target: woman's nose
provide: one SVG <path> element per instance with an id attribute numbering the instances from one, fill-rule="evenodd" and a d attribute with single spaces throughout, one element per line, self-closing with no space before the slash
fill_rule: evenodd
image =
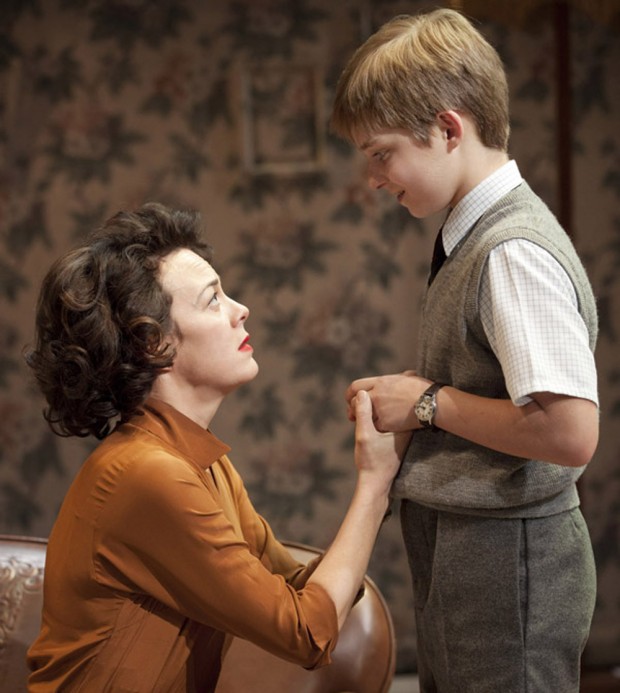
<path id="1" fill-rule="evenodd" d="M 233 306 L 233 314 L 235 323 L 239 323 L 244 321 L 248 318 L 249 314 L 249 308 L 243 304 L 232 300 Z"/>

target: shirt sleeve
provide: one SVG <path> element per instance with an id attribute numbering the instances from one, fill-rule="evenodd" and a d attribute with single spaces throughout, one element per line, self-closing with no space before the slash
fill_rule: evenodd
<path id="1" fill-rule="evenodd" d="M 140 462 L 127 469 L 113 496 L 109 498 L 101 515 L 100 541 L 96 569 L 99 580 L 113 588 L 149 594 L 187 617 L 238 637 L 247 639 L 283 658 L 311 667 L 328 663 L 338 635 L 336 609 L 324 589 L 313 583 L 298 590 L 286 580 L 296 581 L 304 570 L 275 538 L 265 522 L 244 503 L 239 519 L 245 528 L 251 527 L 249 543 L 230 519 L 231 509 L 222 507 L 221 492 L 238 494 L 240 489 L 220 489 L 212 478 L 196 469 L 188 461 L 162 450 L 133 450 Z M 218 476 L 218 483 L 222 486 L 224 477 Z"/>
<path id="2" fill-rule="evenodd" d="M 501 244 L 491 252 L 482 277 L 480 300 L 482 324 L 490 344 L 502 367 L 508 392 L 515 405 L 527 404 L 535 392 L 548 392 L 587 399 L 598 404 L 597 380 L 594 356 L 590 348 L 587 328 L 578 310 L 575 290 L 567 273 L 559 263 L 549 252 L 532 242 L 521 239 L 515 239 Z"/>

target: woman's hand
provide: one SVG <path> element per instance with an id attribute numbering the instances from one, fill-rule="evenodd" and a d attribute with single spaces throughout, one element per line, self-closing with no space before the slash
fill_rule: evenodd
<path id="1" fill-rule="evenodd" d="M 355 439 L 355 460 L 360 479 L 376 485 L 378 490 L 387 493 L 396 474 L 411 437 L 411 431 L 396 433 L 382 433 L 377 430 L 373 421 L 372 403 L 369 393 L 364 390 L 359 390 L 351 401 L 353 406 L 356 424 Z"/>

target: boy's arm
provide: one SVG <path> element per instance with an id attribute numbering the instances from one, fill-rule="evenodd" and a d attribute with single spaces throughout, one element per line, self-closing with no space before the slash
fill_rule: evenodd
<path id="1" fill-rule="evenodd" d="M 533 401 L 520 407 L 515 405 L 509 400 L 496 400 L 469 394 L 447 386 L 437 393 L 438 406 L 434 423 L 441 428 L 486 447 L 520 457 L 540 460 L 571 467 L 583 466 L 590 461 L 598 443 L 599 414 L 597 405 L 588 400 L 545 392 L 532 394 Z"/>
<path id="2" fill-rule="evenodd" d="M 589 462 L 597 446 L 599 417 L 597 405 L 589 400 L 544 392 L 532 394 L 532 402 L 518 407 L 509 400 L 485 398 L 445 386 L 437 394 L 437 409 L 434 422 L 437 427 L 483 446 L 512 455 L 574 467 L 583 466 Z M 430 384 L 429 380 L 417 376 L 412 370 L 403 373 L 355 380 L 349 387 L 346 396 L 348 401 L 361 389 L 368 390 L 371 396 L 376 427 L 380 430 L 395 431 L 421 428 L 413 410 L 418 399 Z"/>

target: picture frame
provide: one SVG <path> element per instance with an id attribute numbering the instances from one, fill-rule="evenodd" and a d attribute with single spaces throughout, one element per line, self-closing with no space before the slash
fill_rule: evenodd
<path id="1" fill-rule="evenodd" d="M 325 134 L 322 72 L 318 66 L 298 64 L 288 65 L 281 63 L 261 63 L 253 65 L 245 65 L 242 70 L 243 156 L 245 168 L 252 173 L 292 174 L 317 171 L 325 166 Z"/>

